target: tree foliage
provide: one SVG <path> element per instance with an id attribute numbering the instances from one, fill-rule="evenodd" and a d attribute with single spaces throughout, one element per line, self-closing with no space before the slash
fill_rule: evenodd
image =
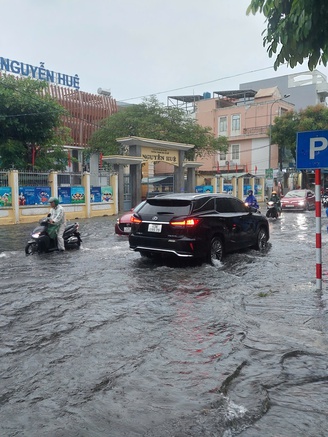
<path id="1" fill-rule="evenodd" d="M 261 12 L 266 18 L 267 28 L 263 32 L 263 45 L 267 46 L 267 50 L 270 58 L 275 54 L 277 54 L 274 64 L 275 71 L 282 64 L 286 62 L 293 68 L 298 64 L 303 64 L 304 59 L 308 58 L 308 68 L 312 71 L 317 65 L 321 63 L 326 67 L 328 59 L 328 10 L 326 0 L 252 0 L 247 9 L 247 14 Z"/>
<path id="2" fill-rule="evenodd" d="M 48 85 L 44 82 L 30 79 L 18 79 L 10 75 L 0 76 L 0 168 L 7 169 L 13 167 L 17 169 L 31 168 L 33 160 L 35 169 L 44 170 L 65 168 L 67 161 L 67 155 L 61 145 L 71 141 L 67 128 L 63 127 L 62 116 L 66 114 L 65 109 L 54 99 L 44 91 Z"/>
<path id="3" fill-rule="evenodd" d="M 314 106 L 310 106 L 298 112 L 292 111 L 287 112 L 281 116 L 275 118 L 275 124 L 273 125 L 271 134 L 272 138 L 272 143 L 278 145 L 280 149 L 285 148 L 290 150 L 293 157 L 296 159 L 296 137 L 297 132 L 311 131 L 316 130 L 328 130 L 328 108 L 321 104 Z"/>
<path id="4" fill-rule="evenodd" d="M 163 106 L 155 97 L 152 97 L 137 105 L 130 106 L 112 115 L 102 123 L 100 128 L 94 134 L 91 140 L 90 152 L 101 152 L 106 155 L 113 154 L 122 154 L 123 152 L 116 140 L 123 137 L 134 136 L 153 139 L 191 144 L 195 144 L 195 148 L 186 153 L 186 158 L 191 159 L 212 154 L 219 150 L 226 151 L 228 144 L 227 138 L 223 137 L 215 138 L 211 128 L 201 126 L 193 119 L 188 116 L 185 111 L 180 108 Z"/>

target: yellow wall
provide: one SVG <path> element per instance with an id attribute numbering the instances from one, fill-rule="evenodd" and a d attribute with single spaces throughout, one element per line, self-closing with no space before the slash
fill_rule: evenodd
<path id="1" fill-rule="evenodd" d="M 110 184 L 113 189 L 113 200 L 105 203 L 90 203 L 90 173 L 84 173 L 82 180 L 82 185 L 84 186 L 86 195 L 84 204 L 79 204 L 75 205 L 69 204 L 63 204 L 67 220 L 73 220 L 96 217 L 116 215 L 118 212 L 118 180 L 117 175 L 111 175 Z M 30 223 L 37 222 L 41 219 L 46 216 L 50 209 L 50 205 L 44 205 L 19 206 L 18 201 L 18 171 L 14 170 L 9 172 L 8 178 L 10 186 L 12 190 L 12 207 L 0 207 L 0 225 L 5 225 L 23 223 Z M 53 176 L 49 182 L 52 190 L 52 194 L 57 192 L 57 178 Z M 56 175 L 55 171 L 52 176 Z"/>

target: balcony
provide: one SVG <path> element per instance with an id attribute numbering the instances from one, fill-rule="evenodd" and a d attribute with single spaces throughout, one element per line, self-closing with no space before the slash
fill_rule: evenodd
<path id="1" fill-rule="evenodd" d="M 252 127 L 243 129 L 243 134 L 246 135 L 252 136 L 255 135 L 267 135 L 268 137 L 269 126 L 265 125 L 265 126 Z"/>

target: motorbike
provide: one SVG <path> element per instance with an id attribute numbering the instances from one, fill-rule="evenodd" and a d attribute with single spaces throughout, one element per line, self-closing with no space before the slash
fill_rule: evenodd
<path id="1" fill-rule="evenodd" d="M 324 194 L 323 195 L 321 200 L 323 208 L 327 208 L 328 206 L 328 194 L 326 193 Z"/>
<path id="2" fill-rule="evenodd" d="M 57 237 L 53 238 L 49 235 L 48 231 L 49 223 L 49 213 L 48 216 L 44 218 L 39 221 L 39 225 L 33 230 L 31 234 L 31 239 L 27 243 L 25 249 L 26 256 L 35 253 L 44 253 L 56 251 L 58 250 Z M 67 224 L 63 235 L 64 241 L 65 249 L 70 249 L 79 248 L 82 241 L 80 235 L 79 228 L 79 224 L 76 222 L 72 224 Z"/>
<path id="3" fill-rule="evenodd" d="M 268 201 L 267 204 L 267 209 L 266 216 L 267 218 L 271 218 L 278 219 L 278 218 L 281 214 L 281 212 L 279 208 L 277 207 L 276 203 L 272 201 Z"/>
<path id="4" fill-rule="evenodd" d="M 245 205 L 249 207 L 252 207 L 256 209 L 259 209 L 259 205 L 258 205 L 257 201 L 249 202 L 245 200 Z"/>

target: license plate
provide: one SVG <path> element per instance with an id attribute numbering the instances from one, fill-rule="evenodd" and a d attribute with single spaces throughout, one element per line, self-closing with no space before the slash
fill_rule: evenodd
<path id="1" fill-rule="evenodd" d="M 160 233 L 162 229 L 162 225 L 160 224 L 154 224 L 150 223 L 148 226 L 148 232 L 153 232 Z"/>
<path id="2" fill-rule="evenodd" d="M 128 233 L 131 232 L 131 227 L 124 227 L 124 232 Z"/>
<path id="3" fill-rule="evenodd" d="M 284 205 L 288 208 L 293 208 L 295 206 L 293 205 Z"/>

